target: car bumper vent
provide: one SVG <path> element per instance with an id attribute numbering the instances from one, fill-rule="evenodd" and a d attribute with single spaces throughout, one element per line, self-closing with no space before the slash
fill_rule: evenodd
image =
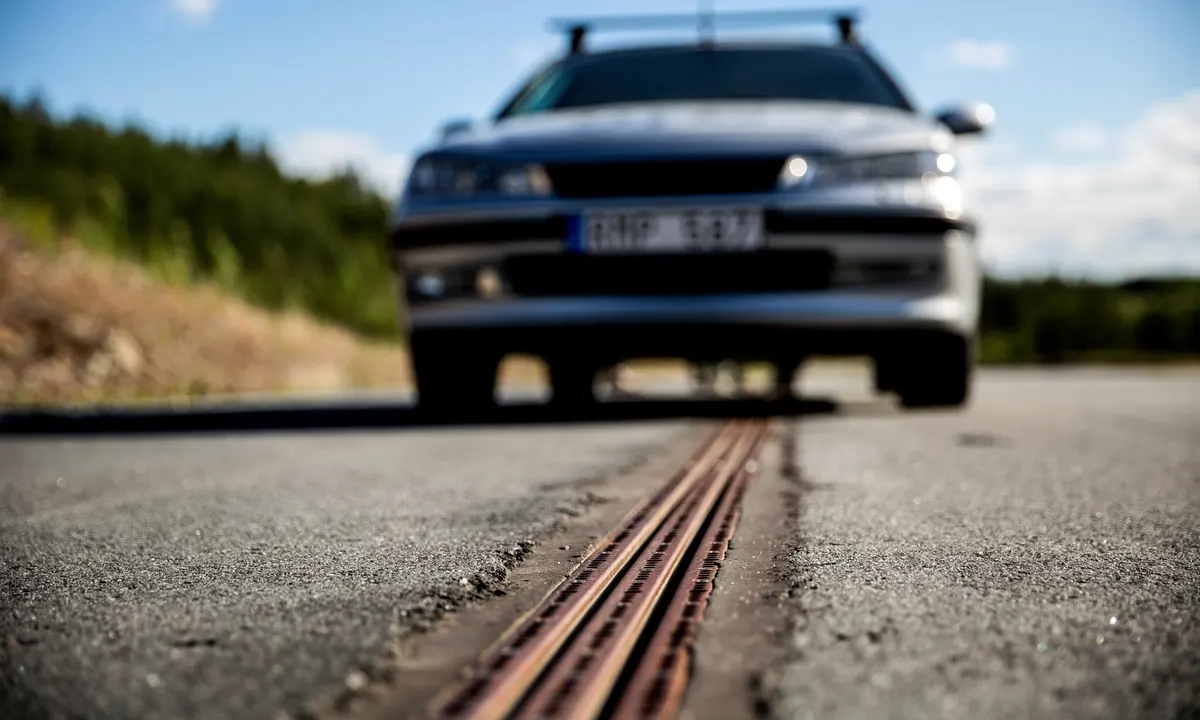
<path id="1" fill-rule="evenodd" d="M 503 272 L 514 294 L 529 297 L 605 295 L 673 295 L 731 293 L 767 293 L 824 289 L 830 286 L 834 258 L 826 251 L 806 251 L 768 253 L 695 255 L 621 256 L 539 255 L 511 256 L 504 263 Z"/>

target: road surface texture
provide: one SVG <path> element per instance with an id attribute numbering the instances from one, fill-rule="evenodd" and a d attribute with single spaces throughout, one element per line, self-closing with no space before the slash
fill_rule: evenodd
<path id="1" fill-rule="evenodd" d="M 585 510 L 593 483 L 682 438 L 679 423 L 584 429 L 418 431 L 277 436 L 56 440 L 5 439 L 3 447 L 0 597 L 5 598 L 2 717 L 168 717 L 263 718 L 297 706 L 382 654 L 397 624 L 422 623 L 433 610 L 490 590 L 535 540 L 567 513 Z"/>
<path id="2" fill-rule="evenodd" d="M 1200 718 L 1200 381 L 1197 376 L 1141 377 L 1121 373 L 995 373 L 982 383 L 975 407 L 969 414 L 817 419 L 802 424 L 795 445 L 799 490 L 798 547 L 792 555 L 791 656 L 773 695 L 773 715 L 789 718 Z"/>
<path id="3" fill-rule="evenodd" d="M 0 623 L 0 717 L 281 717 L 343 688 L 381 685 L 386 707 L 411 710 L 425 686 L 474 653 L 568 568 L 583 539 L 596 537 L 697 444 L 713 424 L 674 420 L 590 425 L 282 434 L 0 439 L 0 597 L 6 605 Z M 685 717 L 879 718 L 1200 718 L 1200 373 L 1127 371 L 988 371 L 968 413 L 900 413 L 864 398 L 862 376 L 835 374 L 811 386 L 849 399 L 844 413 L 778 421 L 702 629 Z M 427 663 L 395 660 L 398 672 L 367 677 L 403 636 L 432 625 L 423 640 Z"/>

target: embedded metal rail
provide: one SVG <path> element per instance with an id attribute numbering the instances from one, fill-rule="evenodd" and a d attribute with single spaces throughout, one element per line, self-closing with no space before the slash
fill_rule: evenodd
<path id="1" fill-rule="evenodd" d="M 686 686 L 692 638 L 704 612 L 716 572 L 737 522 L 741 496 L 748 478 L 758 470 L 754 455 L 765 432 L 766 420 L 733 421 L 718 431 L 666 485 L 631 512 L 614 532 L 599 543 L 594 551 L 532 610 L 515 623 L 469 670 L 463 681 L 434 700 L 432 717 L 489 720 L 536 718 L 669 718 L 678 712 Z"/>

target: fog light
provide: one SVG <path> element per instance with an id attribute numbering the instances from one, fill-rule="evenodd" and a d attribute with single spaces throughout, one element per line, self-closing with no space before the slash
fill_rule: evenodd
<path id="1" fill-rule="evenodd" d="M 440 275 L 433 273 L 423 273 L 417 277 L 414 285 L 417 291 L 422 295 L 430 297 L 439 297 L 443 295 L 445 291 L 445 283 Z"/>
<path id="2" fill-rule="evenodd" d="M 779 183 L 784 187 L 794 187 L 802 184 L 811 177 L 809 164 L 804 157 L 796 155 L 788 158 L 780 174 Z"/>
<path id="3" fill-rule="evenodd" d="M 486 267 L 481 269 L 477 272 L 475 285 L 477 294 L 482 297 L 489 298 L 493 298 L 500 295 L 502 287 L 501 281 L 498 273 L 492 268 Z"/>

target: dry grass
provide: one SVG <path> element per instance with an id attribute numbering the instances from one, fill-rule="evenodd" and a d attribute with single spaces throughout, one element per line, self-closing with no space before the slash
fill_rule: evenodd
<path id="1" fill-rule="evenodd" d="M 0 226 L 0 401 L 54 403 L 186 394 L 237 393 L 288 390 L 332 390 L 361 385 L 404 386 L 410 382 L 407 358 L 400 346 L 366 342 L 344 331 L 293 313 L 273 314 L 244 304 L 209 286 L 176 286 L 157 281 L 137 265 L 92 255 L 66 239 L 54 251 L 26 246 L 14 232 Z"/>

